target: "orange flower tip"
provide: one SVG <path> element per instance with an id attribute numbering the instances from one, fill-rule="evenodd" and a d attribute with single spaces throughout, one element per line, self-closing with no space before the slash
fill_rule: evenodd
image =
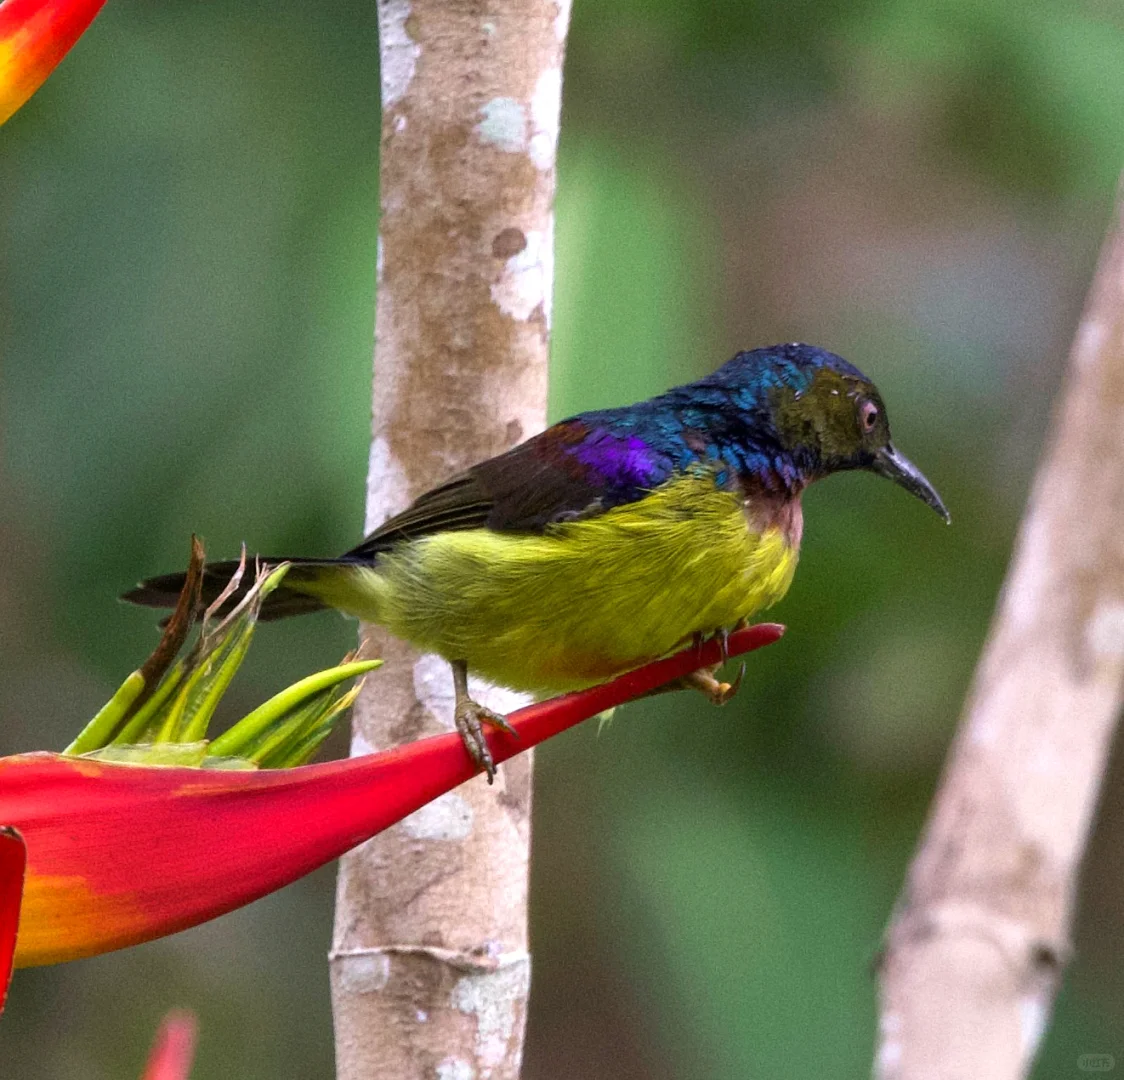
<path id="1" fill-rule="evenodd" d="M 195 1014 L 188 1010 L 173 1010 L 164 1017 L 159 1028 L 143 1075 L 141 1080 L 187 1080 L 193 1065 L 198 1024 Z"/>
<path id="2" fill-rule="evenodd" d="M 4 122 L 27 101 L 45 80 L 91 23 L 104 4 L 104 0 L 5 0 L 0 6 L 0 123 Z"/>

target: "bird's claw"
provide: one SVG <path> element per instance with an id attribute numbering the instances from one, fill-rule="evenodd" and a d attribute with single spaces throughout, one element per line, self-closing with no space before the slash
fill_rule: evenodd
<path id="1" fill-rule="evenodd" d="M 739 665 L 738 672 L 732 683 L 722 684 L 728 687 L 725 698 L 717 704 L 724 704 L 735 696 L 738 692 L 745 676 L 746 668 L 746 664 L 743 660 Z"/>
<path id="2" fill-rule="evenodd" d="M 485 724 L 503 731 L 507 734 L 518 737 L 517 733 L 504 716 L 493 711 L 468 698 L 463 698 L 456 703 L 454 711 L 454 723 L 470 756 L 476 765 L 484 770 L 489 784 L 494 782 L 496 766 L 483 730 Z"/>

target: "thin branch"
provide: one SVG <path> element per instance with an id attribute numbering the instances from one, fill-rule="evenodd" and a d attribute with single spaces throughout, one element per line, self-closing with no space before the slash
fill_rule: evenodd
<path id="1" fill-rule="evenodd" d="M 533 434 L 544 426 L 552 271 L 554 167 L 569 0 L 508 0 L 488 6 L 466 0 L 378 0 L 382 89 L 381 209 L 373 433 L 368 482 L 367 525 L 371 529 L 434 483 Z M 519 1073 L 530 968 L 525 925 L 532 766 L 525 754 L 504 766 L 493 789 L 477 778 L 346 857 L 341 864 L 331 967 L 338 1075 L 345 1080 L 515 1079 Z M 362 694 L 354 719 L 353 754 L 451 728 L 452 682 L 445 662 L 419 655 L 372 627 L 367 651 L 388 659 L 382 678 Z M 506 713 L 517 703 L 516 696 L 491 694 L 487 704 Z"/>
<path id="2" fill-rule="evenodd" d="M 881 975 L 881 1021 L 875 1073 L 880 1080 L 1008 1080 L 1028 1074 L 1068 958 L 1078 875 L 1124 687 L 1124 207 L 1118 205 L 1070 357 L 1067 380 L 1020 531 L 1014 555 L 943 781 L 889 932 Z"/>

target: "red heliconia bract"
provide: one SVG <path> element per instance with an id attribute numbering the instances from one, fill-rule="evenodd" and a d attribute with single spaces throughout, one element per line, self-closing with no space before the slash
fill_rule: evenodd
<path id="1" fill-rule="evenodd" d="M 2 1013 L 12 972 L 20 914 L 21 898 L 26 862 L 26 849 L 22 838 L 16 830 L 10 827 L 0 827 L 0 1011 Z"/>
<path id="2" fill-rule="evenodd" d="M 451 732 L 368 756 L 279 770 L 235 771 L 130 765 L 43 753 L 0 758 L 0 820 L 19 828 L 27 848 L 27 868 L 15 966 L 51 963 L 92 955 L 179 931 L 247 903 L 294 880 L 361 843 L 477 773 L 458 734 Z M 497 764 L 582 721 L 722 659 L 722 645 L 714 639 L 627 674 L 607 684 L 523 708 L 508 717 L 518 736 L 487 732 Z M 764 623 L 730 635 L 725 651 L 733 657 L 778 640 L 784 628 Z"/>

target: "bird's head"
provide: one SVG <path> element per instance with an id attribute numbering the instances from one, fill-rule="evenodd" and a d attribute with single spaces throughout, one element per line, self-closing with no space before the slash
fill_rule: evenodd
<path id="1" fill-rule="evenodd" d="M 951 518 L 937 492 L 920 471 L 893 446 L 884 403 L 875 385 L 857 368 L 833 353 L 806 344 L 789 344 L 741 353 L 702 382 L 734 392 L 735 399 L 742 398 L 754 424 L 769 426 L 780 449 L 790 456 L 807 481 L 838 471 L 863 469 L 891 479 L 931 507 L 948 522 Z"/>

